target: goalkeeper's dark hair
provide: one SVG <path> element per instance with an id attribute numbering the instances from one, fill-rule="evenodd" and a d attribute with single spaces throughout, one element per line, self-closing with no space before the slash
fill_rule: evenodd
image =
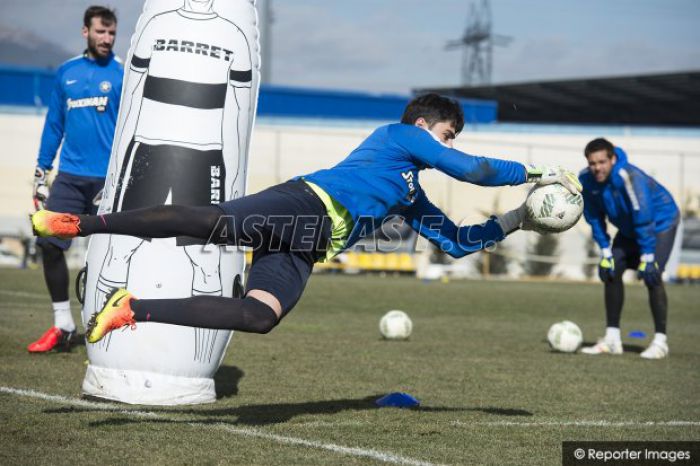
<path id="1" fill-rule="evenodd" d="M 456 133 L 460 133 L 464 126 L 464 115 L 461 105 L 456 100 L 433 93 L 429 93 L 415 98 L 409 102 L 405 110 L 401 119 L 401 123 L 413 125 L 418 118 L 424 118 L 430 127 L 439 122 L 450 122 L 454 124 Z"/>
<path id="2" fill-rule="evenodd" d="M 592 153 L 604 150 L 606 151 L 608 158 L 612 158 L 615 154 L 614 150 L 614 146 L 611 142 L 606 139 L 602 138 L 598 138 L 589 142 L 586 146 L 584 150 L 584 154 L 586 158 Z"/>
<path id="3" fill-rule="evenodd" d="M 102 6 L 94 5 L 89 7 L 85 10 L 84 17 L 84 26 L 88 29 L 91 25 L 92 18 L 98 17 L 105 25 L 109 26 L 117 23 L 117 19 L 115 10 Z"/>

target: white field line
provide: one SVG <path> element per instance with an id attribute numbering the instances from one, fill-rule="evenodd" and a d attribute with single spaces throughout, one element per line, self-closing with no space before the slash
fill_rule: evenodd
<path id="1" fill-rule="evenodd" d="M 231 426 L 224 424 L 206 424 L 194 422 L 188 422 L 190 426 L 201 428 L 217 428 L 240 436 L 265 439 L 288 445 L 292 445 L 324 450 L 351 456 L 364 457 L 389 463 L 414 466 L 440 466 L 436 464 L 377 450 L 351 447 L 274 434 L 255 429 Z M 4 393 L 17 396 L 39 399 L 65 405 L 77 406 L 98 411 L 105 411 L 135 417 L 153 419 L 173 420 L 177 417 L 153 412 L 124 409 L 121 405 L 110 403 L 98 403 L 80 399 L 48 394 L 32 390 L 0 386 L 0 393 Z"/>
<path id="2" fill-rule="evenodd" d="M 452 421 L 448 424 L 457 427 L 508 427 L 512 426 L 519 427 L 658 427 L 700 427 L 700 421 L 627 421 L 585 420 L 577 421 L 480 421 L 472 422 Z M 341 421 L 336 422 L 314 421 L 302 422 L 287 425 L 287 427 L 297 427 L 301 428 L 316 427 L 358 427 L 369 424 L 368 422 L 356 421 L 351 421 L 347 422 Z"/>
<path id="3" fill-rule="evenodd" d="M 0 392 L 18 396 L 41 399 L 47 401 L 101 411 L 105 411 L 147 418 L 161 418 L 162 416 L 156 413 L 124 409 L 121 405 L 110 403 L 100 403 L 74 398 L 70 398 L 57 395 L 52 395 L 28 389 L 18 389 L 4 386 L 0 386 Z"/>
<path id="4" fill-rule="evenodd" d="M 284 426 L 287 427 L 310 428 L 322 428 L 329 427 L 327 428 L 340 427 L 363 427 L 371 424 L 367 421 L 304 421 L 300 422 L 289 423 Z"/>
<path id="5" fill-rule="evenodd" d="M 700 421 L 670 420 L 672 421 L 617 421 L 595 420 L 579 420 L 575 421 L 503 421 L 481 422 L 469 422 L 455 421 L 450 424 L 460 427 L 686 427 L 691 426 L 696 427 L 700 426 Z"/>
<path id="6" fill-rule="evenodd" d="M 11 302 L 4 302 L 2 303 L 13 310 L 42 310 L 41 305 L 36 304 L 31 304 L 24 302 L 9 301 Z M 47 298 L 46 309 L 46 315 L 50 317 L 51 310 L 49 302 Z"/>
<path id="7" fill-rule="evenodd" d="M 8 290 L 4 290 L 0 289 L 0 295 L 4 295 L 9 296 L 23 298 L 44 298 L 48 297 L 48 293 L 37 293 L 27 292 Z"/>
<path id="8" fill-rule="evenodd" d="M 436 466 L 432 463 L 426 462 L 410 458 L 398 456 L 393 454 L 370 449 L 347 447 L 340 445 L 307 440 L 299 438 L 267 433 L 257 430 L 237 428 L 229 425 L 219 424 L 218 427 L 229 432 L 245 436 L 249 436 L 271 440 L 281 443 L 303 446 L 311 448 L 326 450 L 352 456 L 365 457 L 389 463 L 420 466 Z M 192 422 L 191 426 L 198 426 L 200 425 Z"/>

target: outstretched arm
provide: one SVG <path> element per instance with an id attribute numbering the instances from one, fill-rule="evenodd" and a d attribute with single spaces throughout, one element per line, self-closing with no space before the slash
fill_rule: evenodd
<path id="1" fill-rule="evenodd" d="M 467 154 L 447 146 L 438 141 L 426 130 L 410 125 L 403 124 L 391 126 L 389 131 L 393 139 L 413 156 L 417 164 L 437 169 L 458 180 L 484 186 L 519 185 L 528 182 L 541 184 L 561 183 L 573 193 L 580 192 L 581 188 L 575 175 L 559 167 L 528 167 L 518 162 Z"/>
<path id="2" fill-rule="evenodd" d="M 417 164 L 437 169 L 458 180 L 484 186 L 518 185 L 526 182 L 526 169 L 524 165 L 517 162 L 470 155 L 444 145 L 434 139 L 428 131 L 412 125 L 402 124 L 390 126 L 389 132 L 394 141 L 408 151 L 413 157 Z"/>
<path id="3" fill-rule="evenodd" d="M 439 155 L 434 162 L 437 169 L 457 179 L 479 185 L 486 186 L 518 185 L 524 183 L 535 183 L 539 185 L 558 183 L 562 184 L 572 193 L 579 193 L 582 188 L 575 174 L 560 167 L 540 166 L 525 166 L 517 162 L 466 154 L 456 150 L 448 148 Z"/>
<path id="4" fill-rule="evenodd" d="M 498 219 L 494 215 L 483 224 L 457 226 L 446 214 L 428 200 L 424 192 L 421 192 L 413 205 L 405 217 L 413 229 L 452 257 L 459 258 L 481 250 L 503 240 L 507 236 Z"/>
<path id="5" fill-rule="evenodd" d="M 466 154 L 454 149 L 446 149 L 434 160 L 434 167 L 450 176 L 459 180 L 482 186 L 518 185 L 527 182 L 525 166 L 517 162 Z"/>

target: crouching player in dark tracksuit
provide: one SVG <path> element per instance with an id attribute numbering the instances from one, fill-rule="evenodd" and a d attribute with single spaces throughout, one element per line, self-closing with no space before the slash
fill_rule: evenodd
<path id="1" fill-rule="evenodd" d="M 655 327 L 655 336 L 649 347 L 640 356 L 646 359 L 661 359 L 669 354 L 666 334 L 667 312 L 667 297 L 661 276 L 672 250 L 680 218 L 680 213 L 670 193 L 651 177 L 635 166 L 628 163 L 626 153 L 605 139 L 600 138 L 592 141 L 587 145 L 584 152 L 588 162 L 588 168 L 581 171 L 580 180 L 583 186 L 584 217 L 591 226 L 594 239 L 602 250 L 602 258 L 599 267 L 599 275 L 605 286 L 605 302 L 607 327 L 605 336 L 595 345 L 581 350 L 587 354 L 623 354 L 620 332 L 620 319 L 624 298 L 622 275 L 626 269 L 636 269 L 639 279 L 643 280 L 648 290 L 650 305 Z M 606 218 L 619 230 L 612 243 L 606 229 Z"/>
<path id="2" fill-rule="evenodd" d="M 344 160 L 334 167 L 297 178 L 261 192 L 214 206 L 196 207 L 170 205 L 97 216 L 72 215 L 41 211 L 32 217 L 35 234 L 68 237 L 105 233 L 153 237 L 190 236 L 254 248 L 244 298 L 201 296 L 182 299 L 137 299 L 124 289 L 114 292 L 101 311 L 93 316 L 88 326 L 88 342 L 96 342 L 111 330 L 140 322 L 152 321 L 197 327 L 232 329 L 246 332 L 267 333 L 291 310 L 300 298 L 315 262 L 327 260 L 371 233 L 389 216 L 400 215 L 414 229 L 453 257 L 462 257 L 502 240 L 510 233 L 524 226 L 525 210 L 522 206 L 501 216 L 493 216 L 483 224 L 458 227 L 429 201 L 419 184 L 419 171 L 434 168 L 458 180 L 485 186 L 517 185 L 528 182 L 543 184 L 561 183 L 574 193 L 582 189 L 575 175 L 560 168 L 528 167 L 516 162 L 467 155 L 452 148 L 454 138 L 462 130 L 464 121 L 461 106 L 456 102 L 432 93 L 410 101 L 400 123 L 379 127 Z"/>

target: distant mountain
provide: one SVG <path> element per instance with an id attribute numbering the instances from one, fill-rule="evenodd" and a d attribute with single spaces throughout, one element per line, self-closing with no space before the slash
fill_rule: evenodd
<path id="1" fill-rule="evenodd" d="M 0 64 L 4 64 L 48 68 L 55 68 L 70 57 L 74 55 L 57 45 L 30 32 L 20 29 L 4 25 L 0 25 Z"/>

